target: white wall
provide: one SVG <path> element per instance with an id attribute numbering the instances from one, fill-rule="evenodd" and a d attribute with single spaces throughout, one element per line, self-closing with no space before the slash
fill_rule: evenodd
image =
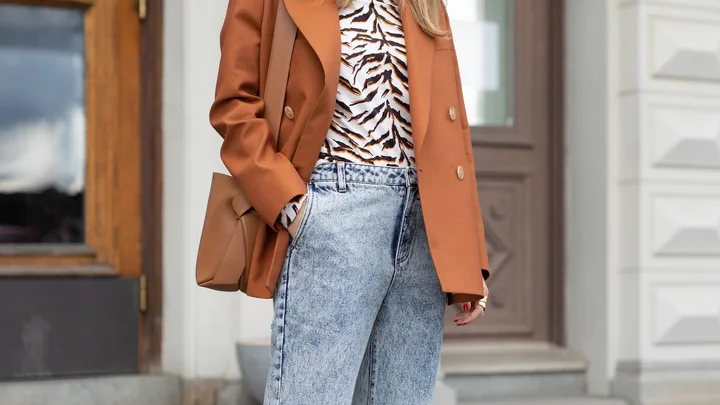
<path id="1" fill-rule="evenodd" d="M 202 289 L 196 286 L 194 276 L 195 257 L 202 225 L 212 171 L 226 172 L 219 158 L 221 139 L 209 125 L 208 113 L 213 97 L 219 57 L 219 32 L 226 10 L 227 0 L 183 0 L 165 3 L 163 132 L 164 136 L 163 250 L 164 280 L 163 350 L 163 371 L 181 375 L 186 378 L 238 378 L 234 343 L 242 339 L 268 338 L 272 310 L 270 301 L 249 299 L 238 293 L 223 293 Z"/>
<path id="2" fill-rule="evenodd" d="M 707 0 L 635 0 L 619 2 L 615 7 L 618 17 L 618 52 L 620 132 L 616 142 L 618 161 L 613 179 L 619 202 L 613 241 L 619 254 L 614 265 L 620 287 L 612 297 L 620 303 L 617 361 L 614 391 L 643 404 L 720 404 L 720 387 L 717 374 L 720 369 L 720 55 L 720 2 Z"/>
<path id="3" fill-rule="evenodd" d="M 618 269 L 623 290 L 623 308 L 631 308 L 638 323 L 622 328 L 620 359 L 649 364 L 670 364 L 720 360 L 720 55 L 720 2 L 706 0 L 622 1 L 618 6 L 621 41 L 619 70 L 621 79 L 618 97 L 621 107 L 622 123 L 618 153 L 620 158 L 616 187 L 621 195 L 622 214 L 615 219 L 624 226 L 615 234 L 620 254 Z"/>
<path id="4" fill-rule="evenodd" d="M 567 239 L 566 314 L 569 346 L 581 350 L 590 360 L 590 390 L 595 393 L 608 393 L 608 381 L 619 377 L 618 391 L 643 403 L 659 399 L 681 404 L 689 402 L 683 395 L 718 395 L 720 386 L 710 384 L 686 390 L 681 387 L 689 381 L 695 383 L 710 371 L 720 369 L 720 55 L 720 3 L 708 0 L 566 0 L 566 165 Z M 676 378 L 688 380 L 670 386 L 665 380 Z M 646 377 L 659 370 L 663 373 L 658 384 L 658 377 Z M 637 388 L 656 383 L 657 389 Z"/>

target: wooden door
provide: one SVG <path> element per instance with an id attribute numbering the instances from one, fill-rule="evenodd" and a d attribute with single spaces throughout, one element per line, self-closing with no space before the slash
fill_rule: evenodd
<path id="1" fill-rule="evenodd" d="M 561 286 L 552 280 L 556 273 L 554 251 L 558 217 L 552 212 L 559 202 L 558 194 L 553 191 L 559 180 L 559 172 L 553 162 L 556 150 L 551 131 L 553 127 L 553 83 L 551 75 L 556 69 L 551 40 L 553 10 L 551 6 L 552 0 L 473 0 L 462 2 L 448 2 L 458 55 L 471 131 L 490 263 L 493 273 L 489 286 L 491 291 L 487 315 L 482 321 L 459 329 L 449 321 L 457 309 L 448 311 L 448 337 L 476 337 L 494 339 L 558 340 L 560 327 L 555 299 L 563 292 Z"/>
<path id="2" fill-rule="evenodd" d="M 141 312 L 143 308 L 141 178 L 140 21 L 135 0 L 0 0 L 0 308 L 0 379 L 133 372 L 140 369 Z"/>

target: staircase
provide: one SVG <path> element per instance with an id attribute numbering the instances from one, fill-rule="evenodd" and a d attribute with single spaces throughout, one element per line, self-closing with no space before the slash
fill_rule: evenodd
<path id="1" fill-rule="evenodd" d="M 453 390 L 456 398 L 456 405 L 629 405 L 625 400 L 611 398 L 600 398 L 588 396 L 586 376 L 587 363 L 583 356 L 569 350 L 545 343 L 506 343 L 446 342 L 443 347 L 442 362 L 442 369 L 444 373 L 444 385 Z"/>

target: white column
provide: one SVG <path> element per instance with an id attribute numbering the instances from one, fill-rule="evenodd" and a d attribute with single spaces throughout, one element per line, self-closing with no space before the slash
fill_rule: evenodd
<path id="1" fill-rule="evenodd" d="M 617 300 L 617 365 L 613 388 L 615 393 L 631 398 L 638 404 L 720 404 L 720 2 L 707 0 L 619 1 L 615 6 L 619 27 L 617 42 L 617 67 L 620 77 L 618 100 L 620 131 L 613 136 L 611 153 L 613 169 L 611 188 L 616 190 L 618 210 L 612 214 L 612 250 L 619 254 L 612 264 L 618 280 L 617 289 L 609 291 L 608 299 Z"/>
<path id="2" fill-rule="evenodd" d="M 219 158 L 221 139 L 209 125 L 208 114 L 213 98 L 219 58 L 219 33 L 227 5 L 227 0 L 183 0 L 166 2 L 164 22 L 163 123 L 164 172 L 163 199 L 163 279 L 164 283 L 163 346 L 163 371 L 180 375 L 189 379 L 213 378 L 232 379 L 239 377 L 234 345 L 238 340 L 268 337 L 271 318 L 271 301 L 249 299 L 238 293 L 221 293 L 196 287 L 194 275 L 195 260 L 205 209 L 212 171 L 226 172 Z"/>
<path id="3" fill-rule="evenodd" d="M 611 247 L 609 243 L 612 221 L 610 174 L 614 160 L 610 154 L 610 135 L 614 130 L 614 83 L 612 50 L 613 18 L 611 11 L 611 0 L 565 0 L 565 101 L 564 105 L 565 127 L 565 273 L 565 316 L 568 346 L 588 358 L 588 387 L 591 394 L 604 395 L 609 394 L 609 381 L 614 367 L 611 363 L 611 336 L 615 329 L 612 320 L 613 274 L 610 270 Z"/>

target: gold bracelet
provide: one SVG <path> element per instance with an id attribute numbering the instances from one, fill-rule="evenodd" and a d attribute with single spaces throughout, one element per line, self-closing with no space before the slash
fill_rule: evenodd
<path id="1" fill-rule="evenodd" d="M 486 297 L 488 296 L 484 297 L 476 303 L 478 304 L 476 305 L 482 306 L 485 311 L 486 309 L 488 297 Z"/>

